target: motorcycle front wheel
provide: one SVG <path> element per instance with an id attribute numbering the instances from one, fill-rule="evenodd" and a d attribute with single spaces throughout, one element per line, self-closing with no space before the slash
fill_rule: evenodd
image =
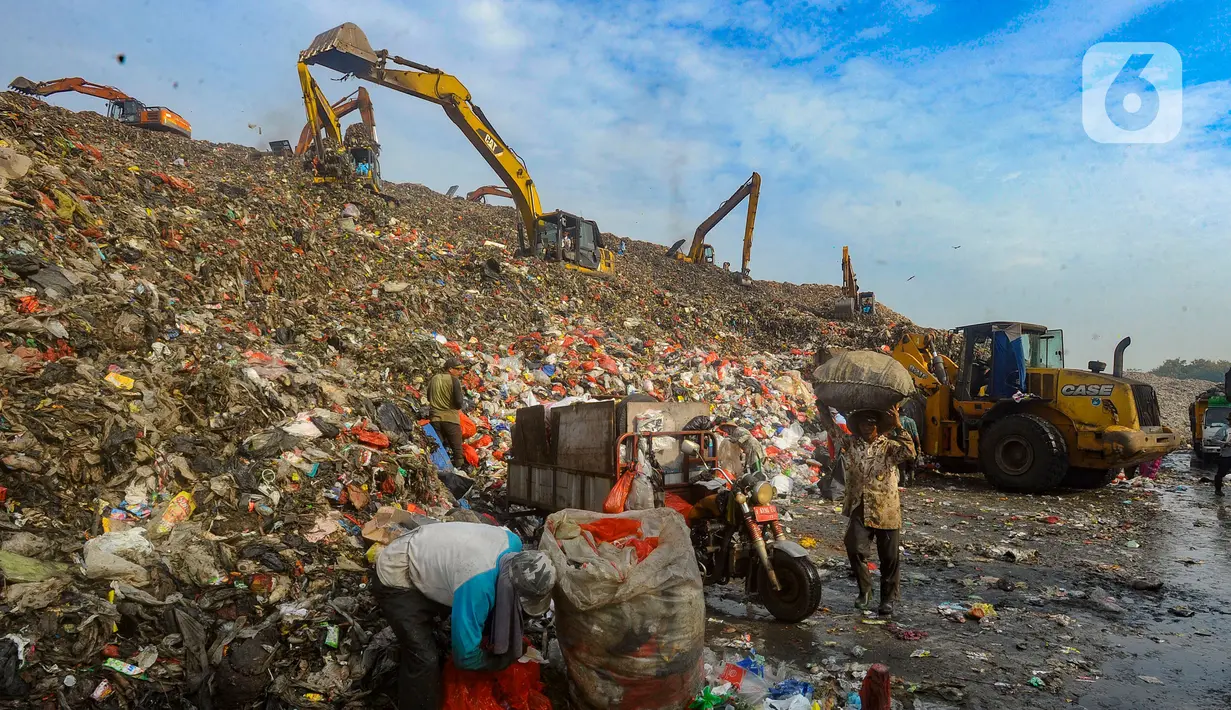
<path id="1" fill-rule="evenodd" d="M 760 601 L 777 620 L 789 623 L 796 623 L 811 616 L 819 606 L 822 598 L 822 582 L 819 571 L 813 562 L 807 557 L 793 557 L 781 552 L 774 556 L 773 565 L 780 586 L 780 590 L 774 590 L 764 569 L 760 568 L 758 584 Z"/>

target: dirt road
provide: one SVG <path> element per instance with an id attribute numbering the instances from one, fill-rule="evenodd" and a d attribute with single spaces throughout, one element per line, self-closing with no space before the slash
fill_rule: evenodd
<path id="1" fill-rule="evenodd" d="M 771 661 L 786 661 L 819 687 L 850 685 L 870 662 L 887 663 L 895 676 L 895 696 L 907 708 L 1189 708 L 1231 708 L 1231 666 L 1226 651 L 1231 629 L 1226 584 L 1231 578 L 1231 504 L 1216 503 L 1210 485 L 1198 479 L 1209 472 L 1190 470 L 1185 454 L 1172 456 L 1154 488 L 1122 485 L 1099 490 L 1044 496 L 1007 496 L 989 488 L 977 477 L 929 475 L 902 495 L 905 516 L 902 602 L 896 617 L 897 631 L 853 609 L 856 592 L 840 542 L 844 519 L 830 505 L 807 499 L 793 506 L 793 535 L 820 540 L 813 554 L 827 569 L 824 609 L 803 625 L 783 625 L 771 620 L 761 607 L 744 604 L 734 587 L 710 593 L 711 617 L 707 636 L 714 651 L 732 653 L 748 643 Z M 947 602 L 993 604 L 995 617 L 959 623 L 938 613 L 938 606 Z M 1008 561 L 1003 548 L 1014 548 L 1017 561 Z"/>

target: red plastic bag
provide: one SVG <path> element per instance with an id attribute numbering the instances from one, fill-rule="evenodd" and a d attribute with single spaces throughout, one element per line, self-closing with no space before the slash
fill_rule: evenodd
<path id="1" fill-rule="evenodd" d="M 465 460 L 471 466 L 476 468 L 479 464 L 479 457 L 477 449 L 468 444 L 463 444 L 463 452 Z"/>
<path id="2" fill-rule="evenodd" d="M 604 501 L 603 509 L 605 513 L 612 514 L 622 513 L 632 486 L 634 474 L 630 471 L 620 476 Z"/>
<path id="3" fill-rule="evenodd" d="M 677 494 L 671 493 L 667 493 L 665 497 L 665 505 L 677 511 L 687 519 L 689 513 L 693 506 Z"/>
<path id="4" fill-rule="evenodd" d="M 477 433 L 477 425 L 463 412 L 459 412 L 459 422 L 463 438 L 468 439 Z"/>
<path id="5" fill-rule="evenodd" d="M 609 542 L 613 543 L 626 537 L 641 537 L 641 524 L 640 520 L 629 518 L 604 518 L 580 525 L 581 529 L 590 532 L 596 543 Z"/>
<path id="6" fill-rule="evenodd" d="M 444 710 L 551 710 L 551 703 L 542 692 L 539 664 L 533 663 L 514 663 L 503 671 L 493 672 L 474 672 L 457 669 L 450 658 L 446 663 L 443 675 Z"/>

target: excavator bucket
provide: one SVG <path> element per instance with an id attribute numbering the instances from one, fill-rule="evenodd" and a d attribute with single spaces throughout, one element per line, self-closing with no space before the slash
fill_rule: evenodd
<path id="1" fill-rule="evenodd" d="M 300 53 L 300 61 L 310 65 L 321 65 L 344 74 L 363 74 L 370 66 L 379 60 L 372 48 L 364 32 L 356 24 L 348 22 L 317 35 L 308 48 Z"/>
<path id="2" fill-rule="evenodd" d="M 38 83 L 21 76 L 19 76 L 10 82 L 9 88 L 19 92 L 30 94 L 34 93 Z"/>

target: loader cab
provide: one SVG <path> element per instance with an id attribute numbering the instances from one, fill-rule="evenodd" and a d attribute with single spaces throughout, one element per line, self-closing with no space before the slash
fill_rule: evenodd
<path id="1" fill-rule="evenodd" d="M 963 334 L 964 345 L 957 386 L 958 400 L 1002 400 L 1027 391 L 1026 373 L 1030 369 L 1064 367 L 1063 330 L 1049 330 L 1044 326 L 1018 322 L 997 321 L 959 327 L 954 331 Z"/>

